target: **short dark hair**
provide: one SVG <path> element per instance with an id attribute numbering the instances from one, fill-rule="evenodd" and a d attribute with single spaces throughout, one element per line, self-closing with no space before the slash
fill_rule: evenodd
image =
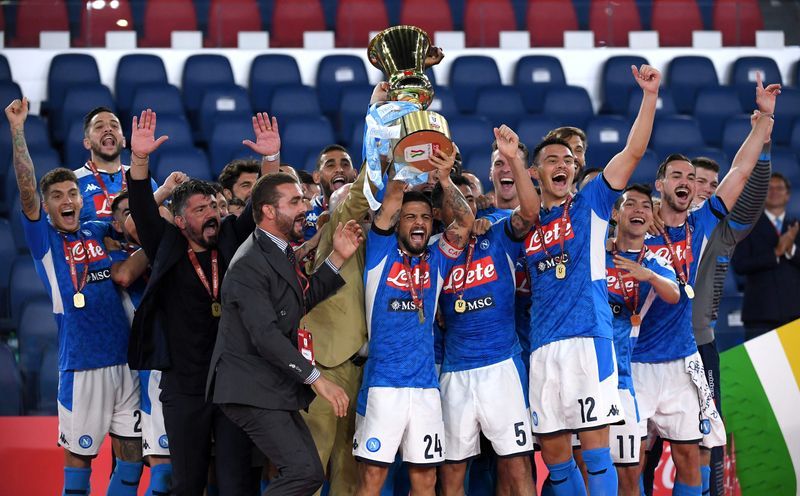
<path id="1" fill-rule="evenodd" d="M 788 192 L 791 190 L 791 185 L 790 181 L 786 176 L 779 172 L 773 172 L 770 177 L 770 179 L 776 178 L 782 180 Z"/>
<path id="2" fill-rule="evenodd" d="M 72 170 L 62 167 L 58 167 L 47 172 L 40 180 L 39 187 L 43 198 L 46 199 L 50 187 L 55 184 L 62 182 L 69 181 L 74 182 L 77 187 L 78 181 L 76 175 Z"/>
<path id="3" fill-rule="evenodd" d="M 245 207 L 246 203 L 242 200 L 238 198 L 234 197 L 230 198 L 232 199 L 227 200 L 229 208 L 231 206 L 236 206 Z"/>
<path id="4" fill-rule="evenodd" d="M 298 184 L 295 178 L 291 174 L 280 172 L 263 175 L 258 179 L 251 193 L 251 199 L 254 219 L 257 224 L 260 223 L 263 217 L 262 208 L 265 205 L 269 205 L 276 206 L 280 197 L 277 187 L 283 184 Z"/>
<path id="5" fill-rule="evenodd" d="M 676 161 L 683 161 L 691 163 L 693 162 L 686 156 L 682 154 L 678 153 L 674 153 L 667 156 L 663 162 L 659 165 L 656 176 L 656 180 L 660 180 L 665 178 L 666 174 L 666 169 L 669 162 Z"/>
<path id="6" fill-rule="evenodd" d="M 129 198 L 128 190 L 122 190 L 114 199 L 112 202 L 111 207 L 112 214 L 117 211 L 121 202 Z"/>
<path id="7" fill-rule="evenodd" d="M 316 182 L 314 180 L 313 175 L 308 172 L 304 170 L 298 170 L 297 173 L 300 180 L 302 184 L 311 185 L 316 185 Z"/>
<path id="8" fill-rule="evenodd" d="M 217 195 L 223 192 L 223 188 L 221 184 L 218 182 L 210 182 L 209 184 L 213 187 Z"/>
<path id="9" fill-rule="evenodd" d="M 564 139 L 556 137 L 552 137 L 543 139 L 535 148 L 532 157 L 532 164 L 537 166 L 538 156 L 542 149 L 548 146 L 553 145 L 561 145 L 566 147 L 572 154 L 572 149 L 570 145 Z"/>
<path id="10" fill-rule="evenodd" d="M 527 167 L 529 163 L 529 149 L 522 141 L 518 141 L 518 150 L 522 152 L 525 166 Z M 491 147 L 493 152 L 498 149 L 497 140 L 493 140 Z"/>
<path id="11" fill-rule="evenodd" d="M 236 159 L 225 165 L 219 176 L 219 182 L 224 189 L 232 190 L 242 173 L 260 173 L 260 165 L 258 161 L 254 159 Z"/>
<path id="12" fill-rule="evenodd" d="M 587 137 L 584 131 L 579 128 L 570 126 L 564 126 L 552 130 L 543 138 L 546 140 L 552 138 L 556 138 L 567 141 L 573 136 L 578 136 L 582 141 L 584 145 L 584 148 L 588 148 Z"/>
<path id="13" fill-rule="evenodd" d="M 421 202 L 427 204 L 432 211 L 433 207 L 432 202 L 429 196 L 421 192 L 412 190 L 404 193 L 402 201 L 402 204 L 413 202 Z"/>
<path id="14" fill-rule="evenodd" d="M 319 170 L 321 167 L 321 159 L 323 155 L 332 151 L 340 151 L 349 155 L 349 151 L 343 146 L 338 144 L 332 144 L 326 146 L 322 149 L 318 155 L 317 160 L 317 169 Z"/>
<path id="15" fill-rule="evenodd" d="M 579 172 L 575 180 L 575 184 L 580 185 L 589 174 L 598 173 L 602 173 L 603 169 L 596 167 L 590 167 L 588 168 L 582 168 Z"/>
<path id="16" fill-rule="evenodd" d="M 83 125 L 84 123 L 84 134 L 87 133 L 91 123 L 92 118 L 100 113 L 107 112 L 112 114 L 116 116 L 113 110 L 107 107 L 103 106 L 93 108 L 90 112 L 85 115 Z"/>
<path id="17" fill-rule="evenodd" d="M 652 200 L 652 195 L 653 191 L 650 186 L 642 183 L 635 183 L 627 186 L 622 192 L 615 202 L 614 209 L 619 210 L 624 200 L 625 193 L 630 191 L 634 191 L 642 194 L 646 196 Z M 652 203 L 651 206 L 652 209 Z"/>
<path id="18" fill-rule="evenodd" d="M 715 173 L 719 173 L 720 169 L 720 165 L 714 160 L 708 157 L 697 157 L 691 160 L 691 162 L 696 168 L 700 168 L 713 171 Z"/>
<path id="19" fill-rule="evenodd" d="M 430 201 L 433 208 L 442 208 L 443 200 L 443 195 L 444 193 L 441 185 L 438 181 L 434 187 L 431 193 Z M 451 180 L 453 184 L 457 187 L 466 186 L 471 188 L 471 184 L 469 180 L 462 176 L 451 176 Z"/>
<path id="20" fill-rule="evenodd" d="M 209 182 L 197 179 L 189 179 L 189 180 L 177 186 L 172 194 L 171 210 L 174 216 L 182 215 L 187 202 L 189 198 L 195 195 L 211 196 L 216 197 L 216 192 L 213 186 Z"/>

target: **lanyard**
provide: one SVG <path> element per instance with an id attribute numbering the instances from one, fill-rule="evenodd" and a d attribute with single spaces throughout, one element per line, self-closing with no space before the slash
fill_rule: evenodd
<path id="1" fill-rule="evenodd" d="M 407 255 L 403 254 L 403 263 L 408 279 L 408 286 L 415 306 L 416 306 L 420 323 L 424 322 L 423 294 L 424 290 L 424 274 L 421 273 L 422 269 L 423 258 L 421 256 L 418 266 L 419 278 L 419 296 L 417 293 L 417 288 L 414 287 L 413 275 L 410 264 L 411 260 Z"/>
<path id="2" fill-rule="evenodd" d="M 104 181 L 101 176 L 98 170 L 92 161 L 87 161 L 86 165 L 90 170 L 104 195 L 108 204 L 108 208 L 111 208 L 112 199 L 108 191 Z M 122 190 L 127 189 L 126 176 L 124 169 L 120 165 L 120 170 L 122 177 Z"/>
<path id="3" fill-rule="evenodd" d="M 463 300 L 466 284 L 467 277 L 469 273 L 470 267 L 472 261 L 477 238 L 475 235 L 472 235 L 466 252 L 466 259 L 464 275 L 458 288 L 454 289 L 457 294 L 457 300 Z"/>
<path id="4" fill-rule="evenodd" d="M 210 285 L 200 265 L 196 255 L 192 249 L 188 248 L 187 252 L 190 260 L 201 282 L 211 298 L 213 302 L 218 302 L 218 291 L 219 287 L 218 270 L 218 254 L 217 250 L 211 250 L 212 283 Z"/>
<path id="5" fill-rule="evenodd" d="M 685 225 L 686 239 L 686 248 L 684 262 L 680 263 L 678 260 L 677 253 L 666 229 L 664 231 L 663 236 L 671 256 L 671 262 L 681 284 L 685 286 L 689 285 L 690 270 L 689 257 L 691 254 L 691 245 L 692 237 L 688 222 L 688 220 Z"/>
<path id="6" fill-rule="evenodd" d="M 64 249 L 67 255 L 73 287 L 76 294 L 80 294 L 87 284 L 89 269 L 89 254 L 87 250 L 82 236 L 79 230 L 78 238 L 86 258 L 86 267 L 83 273 L 82 278 L 79 285 L 77 274 L 77 264 L 73 254 L 72 250 L 68 244 L 66 236 L 62 234 L 62 241 Z"/>
<path id="7" fill-rule="evenodd" d="M 633 285 L 632 294 L 628 293 L 625 283 L 621 274 L 620 273 L 619 278 L 620 286 L 624 302 L 626 306 L 632 314 L 632 321 L 635 320 L 641 321 L 633 316 L 638 316 L 638 311 L 640 291 L 639 281 L 633 278 Z M 639 253 L 637 260 L 637 264 L 641 265 L 647 251 L 646 246 L 643 246 Z M 618 252 L 616 245 L 616 242 L 614 242 L 613 256 L 617 256 Z"/>
<path id="8" fill-rule="evenodd" d="M 559 233 L 558 240 L 560 248 L 559 262 L 563 264 L 563 260 L 565 236 L 566 227 L 569 220 L 569 209 L 574 198 L 570 195 L 564 205 L 564 209 L 558 225 L 559 229 Z M 553 258 L 547 249 L 544 233 L 540 222 L 538 220 L 535 227 L 542 244 L 542 248 L 545 254 L 549 258 Z"/>

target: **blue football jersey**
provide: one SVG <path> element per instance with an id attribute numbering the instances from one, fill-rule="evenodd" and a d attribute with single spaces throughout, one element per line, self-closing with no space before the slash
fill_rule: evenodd
<path id="1" fill-rule="evenodd" d="M 461 252 L 447 243 L 443 236 L 439 234 L 435 244 L 430 245 L 422 257 L 410 258 L 410 275 L 405 267 L 404 259 L 394 232 L 378 232 L 374 226 L 367 236 L 365 283 L 366 317 L 369 339 L 369 357 L 365 366 L 362 390 L 372 387 L 403 387 L 430 388 L 439 387 L 434 360 L 433 325 L 438 297 L 445 279 Z M 420 323 L 410 287 L 413 283 L 417 297 L 423 301 L 424 321 Z M 421 285 L 423 294 L 418 293 Z"/>
<path id="2" fill-rule="evenodd" d="M 608 302 L 613 315 L 614 344 L 618 368 L 619 388 L 633 391 L 633 383 L 631 373 L 631 355 L 639 334 L 639 326 L 633 326 L 631 320 L 631 307 L 635 302 L 633 296 L 635 281 L 629 276 L 621 278 L 620 274 L 627 274 L 627 272 L 616 268 L 614 264 L 614 257 L 613 252 L 607 252 L 606 261 L 607 266 L 606 275 L 608 294 Z M 671 280 L 675 280 L 675 273 L 666 260 L 656 255 L 648 249 L 643 257 L 641 264 L 655 273 Z M 653 303 L 658 297 L 651 284 L 647 282 L 639 282 L 639 295 L 636 309 L 641 319 L 645 317 Z M 632 252 L 620 252 L 620 256 L 636 262 L 640 255 L 639 250 Z M 621 285 L 624 280 L 629 303 L 625 303 L 625 294 Z"/>
<path id="3" fill-rule="evenodd" d="M 672 306 L 660 300 L 656 300 L 642 323 L 637 343 L 632 358 L 633 362 L 656 363 L 680 359 L 695 353 L 697 349 L 691 319 L 692 302 L 687 296 L 682 286 L 680 302 Z M 701 207 L 690 213 L 686 224 L 679 227 L 667 227 L 667 233 L 672 243 L 680 267 L 688 266 L 689 284 L 694 284 L 697 270 L 705 247 L 714 228 L 727 213 L 727 208 L 715 194 L 707 200 Z M 663 236 L 648 236 L 645 240 L 646 245 L 654 252 L 672 265 L 672 256 Z M 691 232 L 691 250 L 687 250 L 686 227 Z"/>
<path id="4" fill-rule="evenodd" d="M 107 255 L 103 242 L 104 237 L 110 235 L 110 223 L 95 221 L 82 223 L 77 233 L 62 234 L 47 222 L 45 214 L 41 210 L 39 221 L 32 222 L 21 212 L 26 241 L 34 260 L 36 269 L 51 298 L 55 318 L 58 326 L 59 354 L 59 370 L 83 370 L 127 363 L 127 347 L 130 328 L 119 295 L 111 278 L 111 258 Z M 71 275 L 67 249 L 70 250 L 76 266 L 78 284 L 80 284 L 87 269 L 86 284 L 82 291 L 85 297 L 85 306 L 81 308 L 74 307 L 73 298 L 75 291 Z"/>
<path id="5" fill-rule="evenodd" d="M 441 311 L 445 321 L 443 372 L 472 369 L 500 362 L 519 353 L 520 347 L 516 334 L 514 313 L 508 310 L 514 307 L 515 289 L 515 259 L 521 248 L 521 241 L 515 241 L 508 217 L 498 221 L 484 234 L 471 241 L 472 253 L 469 268 L 465 270 L 469 248 L 464 250 L 445 279 L 440 298 Z M 463 298 L 463 312 L 457 312 L 455 306 L 459 298 Z"/>
<path id="6" fill-rule="evenodd" d="M 131 323 L 132 323 L 135 310 L 137 309 L 142 299 L 147 282 L 147 278 L 144 274 L 126 288 L 122 287 L 117 287 L 121 298 L 126 315 Z M 129 245 L 119 250 L 108 252 L 112 260 L 112 264 L 124 262 L 139 248 L 134 245 Z M 149 273 L 148 269 L 145 274 Z"/>
<path id="7" fill-rule="evenodd" d="M 78 180 L 78 185 L 80 193 L 83 198 L 83 205 L 80 215 L 80 221 L 85 222 L 93 220 L 102 220 L 108 222 L 112 220 L 111 205 L 114 199 L 126 186 L 124 179 L 125 171 L 129 170 L 129 166 L 122 166 L 121 170 L 114 173 L 109 173 L 102 171 L 97 172 L 103 182 L 102 186 L 97 180 L 87 164 L 74 171 Z M 153 191 L 157 190 L 157 184 L 151 178 L 151 184 Z M 104 186 L 108 194 L 108 199 L 103 191 Z"/>
<path id="8" fill-rule="evenodd" d="M 490 220 L 493 224 L 499 220 L 504 219 L 508 217 L 513 213 L 513 209 L 499 209 L 493 206 L 491 206 L 484 209 L 479 210 L 476 214 L 476 219 L 482 218 L 486 218 Z"/>
<path id="9" fill-rule="evenodd" d="M 316 224 L 319 216 L 326 210 L 323 204 L 324 200 L 323 196 L 317 196 L 311 203 L 312 209 L 306 212 L 304 227 L 304 239 L 308 240 L 316 234 L 317 230 Z"/>
<path id="10" fill-rule="evenodd" d="M 531 352 L 551 342 L 576 337 L 600 337 L 609 339 L 613 337 L 611 312 L 607 303 L 605 245 L 608 223 L 614 203 L 620 192 L 611 188 L 604 177 L 598 181 L 592 181 L 573 197 L 564 226 L 562 220 L 566 203 L 549 209 L 542 209 L 540 215 L 541 233 L 535 226 L 528 235 L 524 245 L 531 282 L 531 319 L 530 334 Z M 556 278 L 556 266 L 562 262 L 566 267 L 566 276 L 562 279 Z M 564 239 L 562 255 L 559 240 Z"/>

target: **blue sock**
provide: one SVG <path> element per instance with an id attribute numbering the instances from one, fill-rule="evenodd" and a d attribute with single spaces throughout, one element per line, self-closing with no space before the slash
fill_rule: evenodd
<path id="1" fill-rule="evenodd" d="M 689 486 L 682 483 L 675 481 L 673 488 L 673 496 L 701 496 L 702 486 Z"/>
<path id="2" fill-rule="evenodd" d="M 554 496 L 584 496 L 587 494 L 582 475 L 573 458 L 571 458 L 565 462 L 559 464 L 547 465 L 550 475 L 550 481 Z"/>
<path id="3" fill-rule="evenodd" d="M 62 496 L 68 494 L 77 496 L 80 495 L 89 495 L 91 468 L 78 468 L 64 467 L 64 486 Z"/>
<path id="4" fill-rule="evenodd" d="M 543 484 L 540 496 L 555 496 L 554 490 L 552 484 L 550 480 L 550 476 L 549 474 L 547 478 Z"/>
<path id="5" fill-rule="evenodd" d="M 260 484 L 260 493 L 258 494 L 262 494 L 268 487 L 270 483 L 270 481 L 268 480 L 261 479 Z"/>
<path id="6" fill-rule="evenodd" d="M 710 494 L 710 485 L 711 467 L 708 465 L 703 465 L 700 467 L 701 473 L 702 484 L 701 491 L 704 496 L 705 495 Z"/>
<path id="7" fill-rule="evenodd" d="M 167 496 L 170 494 L 172 469 L 171 464 L 160 464 L 156 465 L 152 465 L 150 469 L 150 484 L 144 496 Z"/>
<path id="8" fill-rule="evenodd" d="M 116 465 L 109 484 L 107 492 L 107 496 L 136 496 L 138 488 L 139 480 L 141 476 L 143 464 L 142 462 L 127 462 L 116 458 Z"/>
<path id="9" fill-rule="evenodd" d="M 644 484 L 644 480 L 643 475 L 640 474 L 639 481 L 640 496 L 646 496 L 646 494 Z"/>
<path id="10" fill-rule="evenodd" d="M 583 450 L 583 456 L 587 467 L 589 492 L 593 496 L 617 495 L 618 491 L 618 477 L 610 455 L 610 448 L 606 447 L 588 450 Z"/>

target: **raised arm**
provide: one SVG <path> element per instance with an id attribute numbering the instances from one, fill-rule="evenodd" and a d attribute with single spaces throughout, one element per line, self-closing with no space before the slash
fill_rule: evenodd
<path id="1" fill-rule="evenodd" d="M 756 101 L 758 108 L 757 119 L 754 126 L 735 156 L 730 170 L 719 185 L 716 193 L 729 209 L 733 208 L 753 170 L 761 152 L 764 143 L 770 140 L 772 128 L 777 95 L 781 93 L 781 86 L 777 84 L 772 84 L 764 88 L 760 75 L 757 71 Z"/>
<path id="2" fill-rule="evenodd" d="M 143 249 L 139 249 L 130 256 L 126 260 L 114 263 L 111 268 L 111 276 L 114 283 L 125 288 L 129 287 L 135 281 L 146 271 L 148 264 L 148 259 Z"/>
<path id="3" fill-rule="evenodd" d="M 13 158 L 13 165 L 20 197 L 22 211 L 29 220 L 35 221 L 40 219 L 40 206 L 41 202 L 36 183 L 34 166 L 29 153 L 24 133 L 24 123 L 28 114 L 28 101 L 26 97 L 21 100 L 15 99 L 5 109 L 5 113 L 10 125 L 10 130 L 12 138 Z"/>
<path id="4" fill-rule="evenodd" d="M 375 216 L 374 223 L 375 227 L 383 231 L 389 231 L 394 227 L 399 217 L 404 192 L 406 187 L 406 183 L 397 180 L 393 180 L 388 182 L 382 205 Z"/>
<path id="5" fill-rule="evenodd" d="M 633 77 L 643 92 L 643 96 L 638 115 L 631 128 L 625 148 L 611 159 L 602 174 L 613 189 L 623 189 L 627 184 L 633 172 L 645 153 L 651 136 L 655 114 L 661 75 L 658 70 L 648 65 L 642 65 L 640 69 L 631 66 Z"/>
<path id="6" fill-rule="evenodd" d="M 280 149 L 281 143 L 277 119 L 274 116 L 270 119 L 269 115 L 265 112 L 261 112 L 252 117 L 253 130 L 256 138 L 255 142 L 245 138 L 242 143 L 255 152 L 262 156 L 261 163 L 261 174 L 264 175 L 271 173 L 279 172 L 280 160 Z"/>
<path id="7" fill-rule="evenodd" d="M 443 190 L 443 209 L 452 213 L 454 221 L 445 229 L 444 235 L 448 242 L 460 249 L 467 245 L 475 217 L 469 205 L 460 190 L 450 179 L 450 173 L 455 161 L 456 150 L 451 155 L 447 156 L 441 150 L 430 158 L 430 162 L 435 165 L 439 183 Z"/>
<path id="8" fill-rule="evenodd" d="M 519 151 L 519 137 L 512 129 L 505 125 L 494 129 L 495 138 L 500 152 L 511 166 L 520 205 L 513 212 L 511 216 L 511 224 L 515 237 L 520 238 L 527 234 L 538 218 L 541 205 L 540 199 L 527 170 Z"/>
<path id="9" fill-rule="evenodd" d="M 173 192 L 176 187 L 189 179 L 189 176 L 182 172 L 178 171 L 174 171 L 169 175 L 161 186 L 154 192 L 153 196 L 156 204 L 161 205 L 168 199 L 171 197 Z"/>

